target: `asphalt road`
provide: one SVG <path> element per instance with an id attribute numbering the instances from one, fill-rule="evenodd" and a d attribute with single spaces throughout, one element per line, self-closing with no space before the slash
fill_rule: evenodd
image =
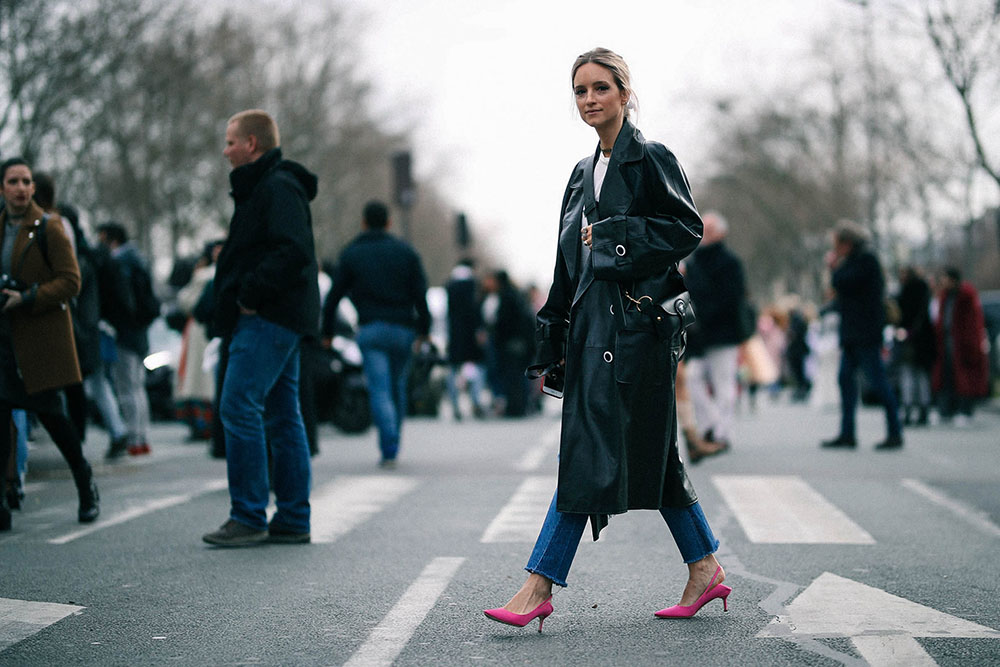
<path id="1" fill-rule="evenodd" d="M 677 665 L 997 664 L 1000 660 L 1000 527 L 1000 411 L 981 411 L 972 425 L 963 430 L 939 425 L 907 432 L 905 449 L 875 453 L 871 446 L 885 435 L 879 412 L 866 409 L 860 417 L 861 446 L 855 451 L 820 451 L 817 441 L 836 432 L 836 412 L 766 401 L 740 415 L 733 451 L 688 469 L 721 546 L 719 555 L 733 589 L 727 614 L 716 600 L 690 620 L 657 620 L 651 612 L 677 602 L 687 573 L 657 512 L 640 512 L 614 517 L 597 544 L 584 537 L 567 588 L 558 592 L 543 633 L 491 623 L 481 610 L 504 604 L 524 579 L 523 567 L 554 486 L 558 419 L 551 413 L 524 420 L 453 421 L 448 417 L 407 421 L 400 466 L 391 472 L 378 469 L 374 432 L 348 437 L 324 426 L 321 455 L 314 459 L 313 544 L 231 550 L 208 548 L 199 538 L 226 520 L 225 463 L 207 458 L 205 446 L 185 444 L 183 427 L 157 424 L 152 455 L 109 465 L 99 461 L 107 439 L 95 430 L 86 449 L 96 465 L 103 503 L 101 520 L 88 528 L 76 523 L 73 484 L 54 447 L 40 435 L 33 448 L 26 509 L 15 514 L 13 532 L 0 534 L 0 665 L 195 665 L 467 665 L 472 664 Z"/>

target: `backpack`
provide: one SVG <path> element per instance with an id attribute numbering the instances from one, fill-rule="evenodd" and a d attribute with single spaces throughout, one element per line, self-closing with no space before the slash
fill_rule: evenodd
<path id="1" fill-rule="evenodd" d="M 141 328 L 147 328 L 161 313 L 161 303 L 154 293 L 151 276 L 146 269 L 138 267 L 132 271 L 132 287 L 135 304 L 135 324 Z"/>

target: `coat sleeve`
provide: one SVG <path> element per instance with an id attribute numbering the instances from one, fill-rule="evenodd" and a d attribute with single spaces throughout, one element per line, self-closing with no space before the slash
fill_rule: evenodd
<path id="1" fill-rule="evenodd" d="M 79 294 L 81 281 L 80 270 L 71 243 L 65 234 L 59 217 L 53 214 L 46 224 L 47 253 L 52 272 L 52 277 L 33 286 L 26 292 L 24 306 L 30 314 L 37 315 L 58 308 Z"/>
<path id="2" fill-rule="evenodd" d="M 651 214 L 638 216 L 616 215 L 594 223 L 592 255 L 595 279 L 612 281 L 626 281 L 644 278 L 664 272 L 693 251 L 700 241 L 703 225 L 692 198 L 687 178 L 675 157 L 666 147 L 654 142 L 646 142 L 640 180 L 643 192 L 633 193 L 634 197 L 647 197 L 650 203 Z"/>
<path id="3" fill-rule="evenodd" d="M 546 301 L 537 314 L 535 338 L 537 343 L 534 360 L 527 370 L 529 376 L 535 377 L 550 364 L 564 360 L 566 353 L 566 343 L 569 325 L 569 316 L 573 298 L 574 282 L 569 272 L 559 240 L 562 230 L 562 220 L 566 211 L 570 189 L 568 184 L 561 207 L 559 233 L 557 237 L 557 253 L 552 284 Z M 576 175 L 575 170 L 570 183 Z"/>
<path id="4" fill-rule="evenodd" d="M 244 278 L 238 294 L 238 304 L 255 311 L 262 304 L 285 298 L 288 291 L 301 284 L 304 271 L 308 270 L 314 259 L 309 253 L 312 246 L 312 232 L 307 200 L 298 186 L 292 183 L 290 177 L 279 174 L 267 185 L 264 214 L 268 248 L 257 267 Z"/>
<path id="5" fill-rule="evenodd" d="M 427 287 L 427 281 L 422 264 L 418 255 L 414 252 L 412 258 L 413 265 L 412 278 L 410 282 L 411 298 L 414 304 L 416 315 L 416 328 L 419 335 L 428 336 L 430 331 L 431 323 L 431 317 L 426 299 Z"/>

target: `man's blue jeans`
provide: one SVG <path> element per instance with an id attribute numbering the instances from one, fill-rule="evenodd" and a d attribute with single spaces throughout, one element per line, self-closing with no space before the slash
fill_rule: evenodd
<path id="1" fill-rule="evenodd" d="M 412 328 L 387 322 L 376 321 L 361 326 L 358 331 L 357 342 L 362 352 L 364 372 L 367 380 L 373 419 L 379 432 L 379 444 L 383 460 L 394 460 L 398 453 L 402 423 L 407 411 L 407 387 L 409 367 L 416 334 Z"/>
<path id="2" fill-rule="evenodd" d="M 299 365 L 299 334 L 256 315 L 241 315 L 229 343 L 229 359 L 222 391 L 220 411 L 225 434 L 226 452 L 232 519 L 255 529 L 264 530 L 267 526 L 266 510 L 269 498 L 268 443 L 273 457 L 273 484 L 277 509 L 271 521 L 294 532 L 308 532 L 310 528 L 310 510 L 309 497 L 311 478 L 309 450 L 300 409 L 298 391 Z"/>
<path id="3" fill-rule="evenodd" d="M 556 496 L 554 495 L 540 533 L 525 569 L 529 572 L 544 576 L 557 585 L 565 587 L 567 576 L 589 516 L 585 514 L 565 513 L 556 510 Z M 698 503 L 685 508 L 663 508 L 659 510 L 672 534 L 685 563 L 694 563 L 717 551 L 719 545 Z"/>
<path id="4" fill-rule="evenodd" d="M 881 400 L 886 412 L 888 437 L 900 436 L 902 432 L 898 411 L 897 401 L 888 379 L 880 354 L 880 349 L 877 345 L 843 345 L 838 378 L 841 396 L 841 436 L 856 437 L 856 412 L 859 395 L 857 373 L 859 368 Z"/>

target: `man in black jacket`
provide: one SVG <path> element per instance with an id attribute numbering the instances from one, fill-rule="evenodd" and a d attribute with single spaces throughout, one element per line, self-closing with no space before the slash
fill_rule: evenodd
<path id="1" fill-rule="evenodd" d="M 690 292 L 696 315 L 696 321 L 689 331 L 689 342 L 686 365 L 686 379 L 698 425 L 706 440 L 728 446 L 736 410 L 739 345 L 754 333 L 755 321 L 747 322 L 746 282 L 742 261 L 727 247 L 728 222 L 717 212 L 708 212 L 703 215 L 703 238 L 699 246 L 686 261 L 685 282 Z"/>
<path id="2" fill-rule="evenodd" d="M 388 233 L 389 221 L 387 205 L 372 200 L 364 208 L 361 234 L 343 250 L 332 279 L 332 287 L 324 306 L 323 326 L 325 335 L 332 336 L 339 301 L 347 295 L 358 312 L 359 326 L 357 341 L 361 349 L 373 416 L 378 429 L 382 467 L 394 468 L 399 447 L 402 423 L 407 409 L 407 377 L 413 347 L 416 340 L 427 338 L 430 326 L 430 316 L 426 300 L 427 282 L 419 256 L 410 245 Z"/>
<path id="3" fill-rule="evenodd" d="M 885 293 L 883 273 L 877 257 L 867 246 L 868 232 L 853 221 L 842 220 L 836 226 L 831 237 L 832 247 L 825 258 L 831 273 L 831 285 L 835 295 L 832 306 L 840 315 L 839 334 L 842 353 L 838 378 L 841 397 L 841 427 L 838 437 L 821 443 L 823 447 L 856 448 L 855 416 L 858 398 L 857 372 L 862 371 L 879 397 L 886 412 L 887 438 L 876 449 L 899 449 L 903 443 L 896 398 L 890 386 L 881 357 L 885 320 Z"/>
<path id="4" fill-rule="evenodd" d="M 217 531 L 202 536 L 205 542 L 219 546 L 245 546 L 263 542 L 303 543 L 310 541 L 310 458 L 298 397 L 300 338 L 315 331 L 319 316 L 318 275 L 309 203 L 317 193 L 317 178 L 299 164 L 282 159 L 277 125 L 265 111 L 251 110 L 234 115 L 227 124 L 225 155 L 233 166 L 230 179 L 235 206 L 228 237 L 218 259 L 214 283 L 214 326 L 229 351 L 220 405 L 225 438 L 231 508 L 229 520 Z M 277 509 L 269 524 L 266 513 L 270 485 L 274 488 Z M 268 444 L 273 454 L 273 481 L 269 486 Z"/>

